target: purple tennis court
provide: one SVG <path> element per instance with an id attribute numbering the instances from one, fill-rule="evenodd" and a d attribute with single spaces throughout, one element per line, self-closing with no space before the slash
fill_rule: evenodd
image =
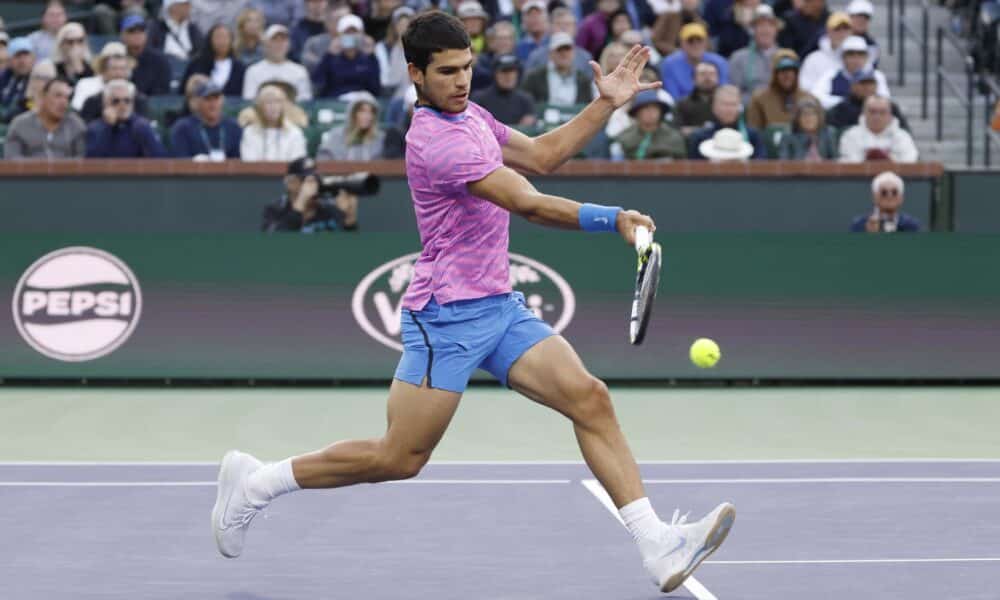
<path id="1" fill-rule="evenodd" d="M 9 463 L 0 466 L 0 530 L 5 534 L 0 550 L 3 597 L 21 599 L 86 598 L 214 598 L 230 600 L 271 600 L 301 598 L 608 599 L 646 600 L 662 597 L 647 580 L 629 536 L 602 503 L 601 491 L 583 465 L 531 463 L 431 464 L 415 481 L 298 494 L 277 500 L 253 525 L 243 557 L 232 561 L 218 557 L 209 528 L 209 513 L 214 497 L 215 466 L 204 464 L 51 464 Z M 873 598 L 996 600 L 1000 586 L 1000 523 L 994 516 L 1000 503 L 1000 461 L 792 462 L 750 463 L 646 463 L 642 467 L 651 501 L 664 513 L 676 506 L 698 516 L 725 498 L 736 503 L 739 517 L 728 541 L 673 598 L 757 600 Z"/>

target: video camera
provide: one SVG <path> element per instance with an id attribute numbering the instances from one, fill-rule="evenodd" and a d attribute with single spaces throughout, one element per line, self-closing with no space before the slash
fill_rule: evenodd
<path id="1" fill-rule="evenodd" d="M 320 194 L 336 195 L 342 190 L 360 196 L 368 196 L 377 194 L 380 188 L 380 178 L 376 175 L 366 172 L 359 172 L 345 175 L 318 176 Z"/>

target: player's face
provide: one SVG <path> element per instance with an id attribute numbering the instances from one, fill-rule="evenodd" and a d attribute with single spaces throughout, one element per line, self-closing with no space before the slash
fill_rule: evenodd
<path id="1" fill-rule="evenodd" d="M 431 61 L 423 73 L 413 65 L 409 65 L 410 75 L 423 101 L 445 112 L 454 113 L 464 111 L 468 104 L 472 74 L 473 55 L 470 48 L 460 50 L 450 49 L 431 54 Z"/>

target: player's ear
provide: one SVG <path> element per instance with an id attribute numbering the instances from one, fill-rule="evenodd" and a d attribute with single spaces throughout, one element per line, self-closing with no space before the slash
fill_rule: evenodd
<path id="1" fill-rule="evenodd" d="M 412 82 L 419 87 L 423 85 L 424 73 L 417 67 L 412 63 L 407 63 L 407 68 L 409 76 Z"/>

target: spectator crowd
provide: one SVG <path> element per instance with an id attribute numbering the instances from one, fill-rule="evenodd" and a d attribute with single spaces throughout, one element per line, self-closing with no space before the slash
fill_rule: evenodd
<path id="1" fill-rule="evenodd" d="M 100 0 L 85 19 L 67 19 L 75 0 L 52 0 L 41 6 L 39 30 L 18 38 L 0 30 L 0 128 L 5 129 L 3 156 L 13 159 L 182 157 L 200 160 L 292 161 L 304 157 L 338 160 L 401 159 L 417 93 L 409 81 L 400 37 L 414 16 L 425 10 L 442 10 L 457 16 L 469 33 L 474 57 L 470 96 L 504 123 L 533 135 L 565 123 L 597 94 L 591 60 L 611 72 L 633 44 L 649 45 L 653 54 L 641 80 L 663 82 L 660 90 L 643 92 L 615 113 L 582 157 L 643 160 L 697 160 L 917 161 L 918 152 L 880 66 L 881 50 L 870 25 L 875 12 L 870 0 L 853 0 L 836 5 L 824 0 Z"/>

